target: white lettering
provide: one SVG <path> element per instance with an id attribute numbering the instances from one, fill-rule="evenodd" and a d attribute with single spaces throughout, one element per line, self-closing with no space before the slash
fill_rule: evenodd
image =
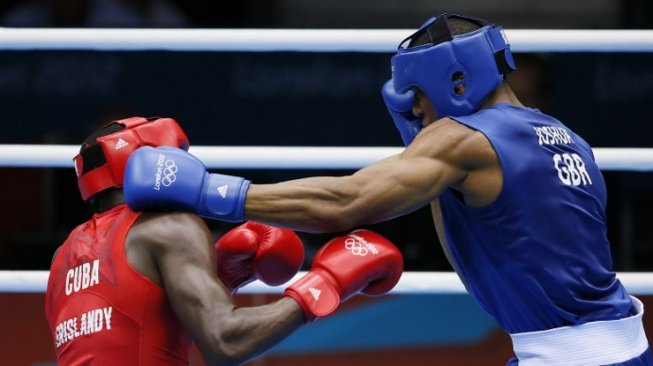
<path id="1" fill-rule="evenodd" d="M 82 335 L 87 334 L 87 329 L 88 325 L 87 320 L 87 314 L 85 313 L 83 313 L 81 317 L 81 325 L 80 334 Z"/>
<path id="2" fill-rule="evenodd" d="M 586 165 L 580 156 L 576 153 L 570 154 L 565 153 L 563 154 L 557 154 L 553 155 L 553 164 L 558 173 L 559 178 L 563 184 L 576 186 L 583 185 L 591 185 L 592 183 L 591 179 L 586 169 Z"/>
<path id="3" fill-rule="evenodd" d="M 104 307 L 103 310 L 106 327 L 107 331 L 111 329 L 111 323 L 112 307 Z"/>
<path id="4" fill-rule="evenodd" d="M 163 168 L 165 157 L 165 155 L 161 154 L 159 154 L 157 162 L 157 169 L 155 175 L 155 181 L 153 189 L 159 191 L 161 187 L 161 181 Z"/>
<path id="5" fill-rule="evenodd" d="M 569 173 L 566 167 L 562 167 L 561 168 L 560 163 L 562 160 L 560 154 L 556 154 L 553 156 L 554 166 L 555 168 L 558 172 L 558 176 L 561 181 L 566 185 L 570 185 L 571 184 L 571 180 L 569 178 Z"/>
<path id="6" fill-rule="evenodd" d="M 571 181 L 572 185 L 577 186 L 580 184 L 580 175 L 576 169 L 574 160 L 570 155 L 566 153 L 562 155 L 564 163 L 568 168 L 571 177 Z"/>
<path id="7" fill-rule="evenodd" d="M 62 325 L 64 324 L 59 323 L 55 328 L 55 346 L 58 347 L 63 343 L 62 329 Z"/>
<path id="8" fill-rule="evenodd" d="M 76 318 L 73 318 L 66 321 L 65 338 L 66 342 L 71 340 L 75 337 L 76 331 Z"/>
<path id="9" fill-rule="evenodd" d="M 541 127 L 540 130 L 542 131 L 543 137 L 543 144 L 550 144 L 549 140 L 549 136 L 548 129 L 547 127 Z"/>
<path id="10" fill-rule="evenodd" d="M 573 144 L 574 142 L 569 133 L 566 129 L 562 127 L 550 126 L 543 126 L 539 127 L 533 127 L 534 131 L 538 138 L 538 145 L 564 145 Z"/>
<path id="11" fill-rule="evenodd" d="M 585 167 L 585 164 L 583 160 L 576 154 L 572 155 L 579 173 L 581 177 L 583 185 L 592 185 L 592 182 L 590 177 Z"/>
<path id="12" fill-rule="evenodd" d="M 69 269 L 66 275 L 65 290 L 66 295 L 70 295 L 72 294 L 93 286 L 99 284 L 99 270 L 100 262 L 98 258 L 91 263 L 84 263 L 72 269 Z"/>
<path id="13" fill-rule="evenodd" d="M 88 288 L 90 281 L 90 267 L 91 267 L 89 263 L 84 263 L 82 266 L 82 276 L 81 287 L 84 288 Z"/>
<path id="14" fill-rule="evenodd" d="M 93 333 L 96 331 L 96 326 L 95 317 L 96 313 L 94 311 L 90 311 L 86 313 L 87 321 L 87 329 L 86 333 L 88 334 Z"/>
<path id="15" fill-rule="evenodd" d="M 555 142 L 556 140 L 556 144 L 565 144 L 565 142 L 563 136 L 560 131 L 563 129 L 557 128 L 557 129 L 553 129 L 554 139 Z"/>
<path id="16" fill-rule="evenodd" d="M 538 144 L 541 145 L 543 144 L 543 138 L 542 133 L 540 128 L 536 127 L 534 127 L 534 130 L 536 134 L 538 137 Z"/>
<path id="17" fill-rule="evenodd" d="M 57 348 L 66 343 L 71 341 L 80 336 L 99 332 L 105 330 L 111 330 L 111 325 L 112 307 L 103 307 L 90 310 L 81 314 L 81 323 L 79 329 L 77 325 L 77 317 L 74 317 L 67 319 L 56 325 L 54 334 L 55 344 Z"/>
<path id="18" fill-rule="evenodd" d="M 102 330 L 103 328 L 103 313 L 102 309 L 96 309 L 94 310 L 93 310 L 95 322 L 94 327 L 96 332 Z"/>
<path id="19" fill-rule="evenodd" d="M 82 263 L 82 265 L 74 268 L 73 287 L 73 292 L 79 292 L 81 288 L 81 270 L 80 270 L 83 265 Z"/>
<path id="20" fill-rule="evenodd" d="M 74 273 L 73 269 L 71 269 L 67 272 L 65 286 L 65 291 L 66 295 L 70 295 L 71 294 L 73 289 L 72 286 L 72 281 L 74 274 Z"/>

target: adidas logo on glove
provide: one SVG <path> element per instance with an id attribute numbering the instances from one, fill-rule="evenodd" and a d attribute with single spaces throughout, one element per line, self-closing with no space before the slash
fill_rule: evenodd
<path id="1" fill-rule="evenodd" d="M 226 198 L 227 193 L 228 185 L 227 186 L 226 184 L 219 187 L 217 187 L 217 191 L 222 198 Z"/>
<path id="2" fill-rule="evenodd" d="M 309 287 L 308 291 L 310 292 L 315 301 L 318 301 L 320 297 L 321 292 L 322 291 L 313 287 Z"/>

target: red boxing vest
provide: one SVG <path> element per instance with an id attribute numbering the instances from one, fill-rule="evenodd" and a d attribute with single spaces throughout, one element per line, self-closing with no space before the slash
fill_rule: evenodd
<path id="1" fill-rule="evenodd" d="M 126 257 L 125 240 L 129 230 L 140 215 L 129 210 L 126 205 L 120 205 L 108 211 L 94 215 L 92 219 L 74 229 L 61 248 L 52 264 L 46 292 L 45 311 L 53 337 L 59 365 L 188 365 L 188 353 L 190 339 L 167 300 L 164 290 L 131 267 Z"/>

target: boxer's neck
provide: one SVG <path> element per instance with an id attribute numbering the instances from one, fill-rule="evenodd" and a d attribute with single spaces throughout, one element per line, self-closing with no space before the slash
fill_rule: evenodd
<path id="1" fill-rule="evenodd" d="M 93 197 L 91 203 L 95 212 L 100 213 L 108 210 L 120 204 L 124 203 L 124 199 L 123 197 L 122 190 L 116 190 L 113 190 L 102 192 L 95 197 Z"/>

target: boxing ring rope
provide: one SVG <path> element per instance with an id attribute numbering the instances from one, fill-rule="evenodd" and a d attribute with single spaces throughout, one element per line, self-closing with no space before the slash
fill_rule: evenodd
<path id="1" fill-rule="evenodd" d="M 352 30 L 348 29 L 130 29 L 20 29 L 0 28 L 0 50 L 10 51 L 37 50 L 144 51 L 176 51 L 181 52 L 204 51 L 242 52 L 394 52 L 400 40 L 414 31 L 407 29 Z M 197 156 L 210 168 L 286 169 L 290 168 L 343 169 L 355 169 L 402 151 L 400 147 L 250 147 L 246 146 L 228 147 L 194 146 L 190 151 Z M 653 52 L 653 30 L 544 30 L 509 29 L 505 31 L 514 52 Z M 35 167 L 72 168 L 72 158 L 78 150 L 78 145 L 0 145 L 0 167 Z M 399 283 L 390 293 L 397 294 L 462 294 L 466 291 L 454 272 L 405 272 Z M 653 148 L 594 148 L 596 158 L 601 170 L 653 171 Z M 44 293 L 47 283 L 48 271 L 0 271 L 0 293 Z M 632 294 L 653 296 L 653 273 L 624 273 L 616 274 Z M 240 293 L 248 294 L 263 293 L 281 293 L 283 287 L 269 287 L 257 281 L 242 289 Z M 302 276 L 302 271 L 293 281 Z"/>
<path id="2" fill-rule="evenodd" d="M 400 147 L 295 147 L 273 146 L 235 146 L 231 147 L 193 146 L 189 151 L 203 161 L 208 168 L 231 169 L 356 169 L 400 152 L 404 149 Z M 79 147 L 75 145 L 9 145 L 0 145 L 0 167 L 42 167 L 73 168 L 72 157 L 77 154 Z M 601 170 L 644 171 L 653 171 L 653 148 L 593 148 L 595 156 Z"/>
<path id="3" fill-rule="evenodd" d="M 156 50 L 179 51 L 271 52 L 276 51 L 321 52 L 394 52 L 399 42 L 414 31 L 409 29 L 48 29 L 0 28 L 0 50 L 45 50 L 148 51 Z M 514 52 L 653 52 L 653 30 L 558 30 L 536 29 L 509 29 L 505 31 Z"/>
<path id="4" fill-rule="evenodd" d="M 452 272 L 404 272 L 398 284 L 391 290 L 389 294 L 465 294 L 466 290 L 456 274 Z M 0 271 L 0 293 L 44 293 L 47 285 L 48 271 Z M 653 273 L 620 272 L 616 275 L 632 295 L 653 295 Z M 304 276 L 307 272 L 301 271 L 285 285 L 274 287 L 267 286 L 258 280 L 240 289 L 238 294 L 281 294 L 286 286 Z"/>
<path id="5" fill-rule="evenodd" d="M 402 151 L 402 147 L 273 147 L 241 146 L 230 147 L 194 146 L 189 150 L 203 161 L 208 168 L 287 169 L 291 168 L 356 169 L 373 162 Z M 73 168 L 71 157 L 77 153 L 79 147 L 75 145 L 0 145 L 0 167 L 52 167 Z M 406 272 L 399 283 L 391 292 L 397 294 L 456 294 L 465 293 L 465 289 L 455 273 L 443 272 Z M 593 148 L 595 157 L 602 170 L 653 171 L 653 148 Z M 45 291 L 47 281 L 48 271 L 0 271 L 0 293 L 39 293 Z M 653 273 L 620 273 L 619 277 L 631 293 L 641 295 L 653 294 Z M 256 281 L 239 292 L 244 294 L 265 293 L 280 293 L 282 287 L 273 288 Z"/>
<path id="6" fill-rule="evenodd" d="M 266 147 L 244 146 L 228 147 L 194 146 L 189 151 L 194 154 L 210 168 L 241 168 L 264 169 L 312 168 L 355 169 L 402 151 L 402 147 Z M 77 145 L 0 145 L 0 167 L 56 167 L 73 168 L 71 157 L 79 150 Z M 391 292 L 397 294 L 456 294 L 465 293 L 465 289 L 455 273 L 445 272 L 406 272 L 399 283 Z M 653 148 L 595 148 L 594 152 L 597 161 L 602 170 L 653 171 Z M 0 293 L 39 293 L 45 291 L 47 281 L 48 271 L 0 271 Z M 641 295 L 653 295 L 653 273 L 620 273 L 618 276 L 631 293 Z M 256 282 L 242 289 L 239 293 L 280 293 L 282 287 L 274 288 Z"/>

